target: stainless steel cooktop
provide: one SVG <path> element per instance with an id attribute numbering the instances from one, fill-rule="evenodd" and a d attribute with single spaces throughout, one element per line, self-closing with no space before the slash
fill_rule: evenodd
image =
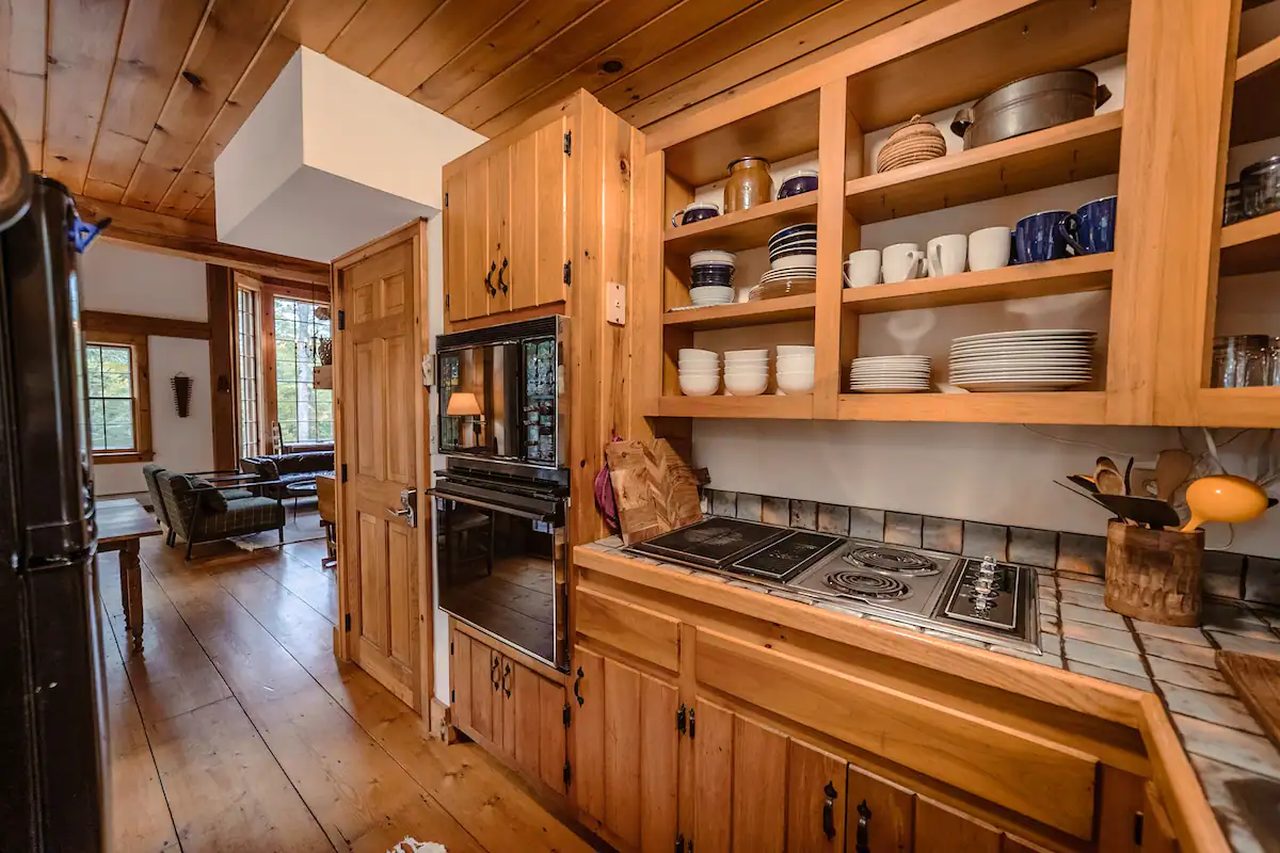
<path id="1" fill-rule="evenodd" d="M 738 520 L 712 517 L 627 549 L 674 562 L 745 577 L 835 607 L 889 622 L 1039 653 L 1035 569 L 988 558 L 977 559 L 928 550 L 789 529 Z"/>

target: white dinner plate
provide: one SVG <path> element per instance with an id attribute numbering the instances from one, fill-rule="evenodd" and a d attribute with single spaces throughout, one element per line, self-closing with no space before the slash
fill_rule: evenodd
<path id="1" fill-rule="evenodd" d="M 985 333 L 956 337 L 953 342 L 961 342 L 981 340 L 1002 340 L 1034 338 L 1061 338 L 1065 337 L 1074 338 L 1086 337 L 1093 338 L 1097 337 L 1097 332 L 1091 330 L 1073 329 L 1030 329 Z"/>

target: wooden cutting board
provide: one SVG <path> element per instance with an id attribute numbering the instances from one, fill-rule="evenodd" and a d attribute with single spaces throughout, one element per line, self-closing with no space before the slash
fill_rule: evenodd
<path id="1" fill-rule="evenodd" d="M 1276 746 L 1280 749 L 1280 658 L 1218 650 L 1216 656 L 1217 664 L 1224 676 L 1236 689 L 1243 701 Z"/>
<path id="2" fill-rule="evenodd" d="M 652 445 L 636 440 L 613 442 L 606 447 L 606 452 L 623 541 L 628 544 L 644 541 L 666 532 L 698 521 L 702 518 L 695 475 L 665 439 L 657 439 Z"/>

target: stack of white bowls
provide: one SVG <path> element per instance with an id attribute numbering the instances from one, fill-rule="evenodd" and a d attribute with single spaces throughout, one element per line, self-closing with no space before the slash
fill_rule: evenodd
<path id="1" fill-rule="evenodd" d="M 776 380 L 779 395 L 811 393 L 814 387 L 815 365 L 815 346 L 799 345 L 777 345 Z"/>
<path id="2" fill-rule="evenodd" d="M 732 284 L 736 263 L 736 256 L 730 252 L 715 250 L 701 250 L 690 255 L 691 273 L 690 299 L 693 306 L 702 306 L 728 304 L 734 301 L 736 292 Z"/>
<path id="3" fill-rule="evenodd" d="M 715 351 L 688 348 L 678 350 L 678 373 L 679 383 L 682 393 L 688 396 L 713 396 L 720 388 L 720 375 L 719 356 Z"/>
<path id="4" fill-rule="evenodd" d="M 768 384 L 769 370 L 769 352 L 765 349 L 727 351 L 724 355 L 724 383 L 727 394 L 734 396 L 754 396 L 763 393 Z"/>
<path id="5" fill-rule="evenodd" d="M 929 391 L 931 385 L 931 357 L 912 355 L 894 355 L 854 358 L 850 367 L 850 391 L 858 393 L 903 393 Z"/>

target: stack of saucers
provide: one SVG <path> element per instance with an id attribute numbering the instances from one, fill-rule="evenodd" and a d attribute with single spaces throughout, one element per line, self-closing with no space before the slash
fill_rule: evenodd
<path id="1" fill-rule="evenodd" d="M 687 348 L 678 350 L 678 379 L 682 393 L 688 396 L 711 396 L 719 390 L 720 378 L 719 355 L 714 351 Z"/>
<path id="2" fill-rule="evenodd" d="M 770 270 L 762 276 L 759 284 L 748 293 L 748 300 L 758 300 L 813 292 L 816 288 L 817 238 L 817 225 L 812 223 L 802 223 L 782 228 L 769 238 Z"/>
<path id="3" fill-rule="evenodd" d="M 732 285 L 736 262 L 736 256 L 731 252 L 715 250 L 695 251 L 690 257 L 691 271 L 690 299 L 693 305 L 698 306 L 727 304 L 733 302 L 736 292 Z"/>
<path id="4" fill-rule="evenodd" d="M 865 393 L 903 393 L 928 391 L 930 387 L 931 360 L 928 356 L 905 355 L 854 358 L 850 370 L 850 391 Z"/>
<path id="5" fill-rule="evenodd" d="M 815 363 L 815 346 L 799 345 L 777 345 L 776 380 L 779 395 L 811 393 L 814 387 Z"/>
<path id="6" fill-rule="evenodd" d="M 748 350 L 726 351 L 724 355 L 724 383 L 727 394 L 734 396 L 753 396 L 761 394 L 767 388 L 769 371 L 768 350 L 764 349 Z"/>
<path id="7" fill-rule="evenodd" d="M 972 391 L 1040 391 L 1061 390 L 1092 381 L 1092 355 L 1097 335 L 1092 330 L 1072 329 L 1052 330 L 1024 330 L 971 335 L 954 340 L 950 352 L 950 384 Z"/>

